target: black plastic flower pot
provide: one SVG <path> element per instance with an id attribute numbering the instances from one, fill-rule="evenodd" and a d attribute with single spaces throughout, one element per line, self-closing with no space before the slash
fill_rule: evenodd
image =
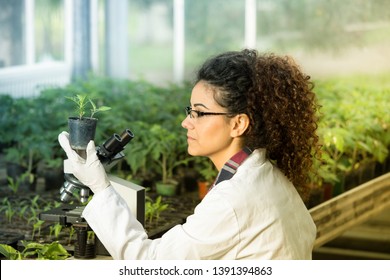
<path id="1" fill-rule="evenodd" d="M 85 150 L 90 140 L 94 140 L 96 130 L 97 122 L 97 118 L 89 118 L 85 117 L 81 119 L 77 117 L 68 117 L 69 135 L 69 139 L 71 147 L 75 150 Z"/>
<path id="2" fill-rule="evenodd" d="M 95 241 L 94 237 L 93 240 L 88 240 L 88 231 L 87 227 L 76 227 L 77 238 L 77 242 L 75 243 L 74 252 L 74 257 L 78 259 L 91 259 L 96 258 L 96 250 Z"/>

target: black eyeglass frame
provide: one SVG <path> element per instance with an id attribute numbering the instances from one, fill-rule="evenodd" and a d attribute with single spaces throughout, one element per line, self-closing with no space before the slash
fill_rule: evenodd
<path id="1" fill-rule="evenodd" d="M 192 109 L 191 106 L 187 106 L 186 108 L 185 106 L 186 116 L 190 116 L 191 119 L 195 119 L 201 117 L 209 115 L 230 115 L 229 113 L 217 112 L 204 112 Z M 197 114 L 196 117 L 193 117 L 191 113 L 194 112 Z"/>

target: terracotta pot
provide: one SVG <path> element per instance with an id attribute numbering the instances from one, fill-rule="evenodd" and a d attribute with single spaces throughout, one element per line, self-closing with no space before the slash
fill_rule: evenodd
<path id="1" fill-rule="evenodd" d="M 210 188 L 210 183 L 206 181 L 199 181 L 198 184 L 198 188 L 199 198 L 202 199 L 203 199 L 208 192 Z"/>
<path id="2" fill-rule="evenodd" d="M 323 183 L 322 187 L 323 189 L 323 201 L 326 201 L 332 198 L 333 196 L 333 186 L 334 188 L 333 184 L 329 183 Z"/>

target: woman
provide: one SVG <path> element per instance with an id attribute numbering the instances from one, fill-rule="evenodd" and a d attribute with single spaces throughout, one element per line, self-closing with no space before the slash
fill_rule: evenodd
<path id="1" fill-rule="evenodd" d="M 245 50 L 237 52 L 227 52 L 207 60 L 199 70 L 189 105 L 186 109 L 187 116 L 181 124 L 187 131 L 188 151 L 191 156 L 207 156 L 220 172 L 212 188 L 183 225 L 177 225 L 160 238 L 150 240 L 141 225 L 130 212 L 126 204 L 110 185 L 103 167 L 97 158 L 93 141 L 88 145 L 86 161 L 82 159 L 70 148 L 66 131 L 59 135 L 59 141 L 73 166 L 75 176 L 96 193 L 82 214 L 114 259 L 311 259 L 311 253 L 316 234 L 316 227 L 301 197 L 312 162 L 312 156 L 318 149 L 316 131 L 316 112 L 317 106 L 309 79 L 290 58 L 273 55 L 259 55 L 255 50 Z"/>

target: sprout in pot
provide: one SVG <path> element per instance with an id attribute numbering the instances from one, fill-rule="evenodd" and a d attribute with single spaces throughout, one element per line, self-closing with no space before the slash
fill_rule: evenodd
<path id="1" fill-rule="evenodd" d="M 104 111 L 110 110 L 111 108 L 106 106 L 102 106 L 98 108 L 94 102 L 90 99 L 83 95 L 78 95 L 71 97 L 65 97 L 71 100 L 76 104 L 76 111 L 78 116 L 73 116 L 68 118 L 69 132 L 69 139 L 71 147 L 79 153 L 85 150 L 90 140 L 94 140 L 97 122 L 97 118 L 94 118 L 94 114 Z M 89 117 L 85 117 L 85 113 L 89 106 L 91 113 Z"/>

